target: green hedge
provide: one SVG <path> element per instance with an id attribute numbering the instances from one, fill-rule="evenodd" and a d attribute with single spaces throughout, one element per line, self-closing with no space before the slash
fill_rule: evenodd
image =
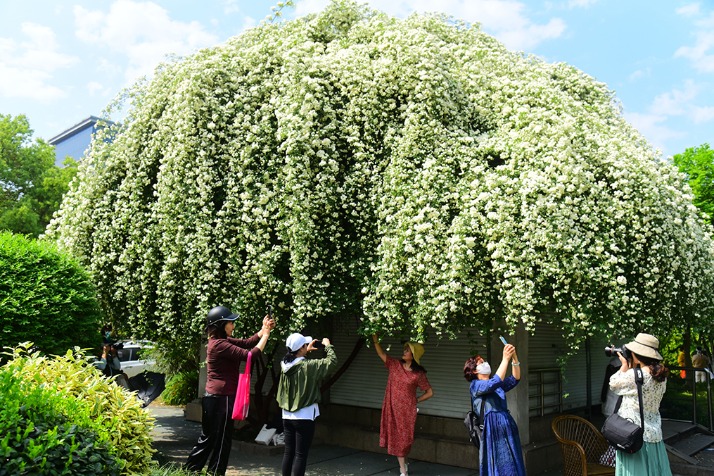
<path id="1" fill-rule="evenodd" d="M 185 405 L 193 400 L 197 397 L 198 382 L 199 378 L 198 372 L 191 372 L 187 371 L 174 374 L 167 379 L 165 389 L 161 395 L 163 402 L 169 405 Z"/>
<path id="2" fill-rule="evenodd" d="M 150 434 L 154 421 L 136 396 L 103 377 L 79 351 L 68 351 L 65 355 L 50 358 L 27 350 L 33 345 L 27 342 L 12 352 L 10 361 L 0 368 L 0 464 L 0 475 L 59 474 L 75 475 L 104 474 L 110 475 L 146 473 L 151 467 L 153 452 Z"/>
<path id="3" fill-rule="evenodd" d="M 74 260 L 57 250 L 51 243 L 29 239 L 23 236 L 5 232 L 0 234 L 0 347 L 13 347 L 22 342 L 31 341 L 44 353 L 61 354 L 74 347 L 91 348 L 99 344 L 100 313 L 94 289 L 88 273 Z"/>

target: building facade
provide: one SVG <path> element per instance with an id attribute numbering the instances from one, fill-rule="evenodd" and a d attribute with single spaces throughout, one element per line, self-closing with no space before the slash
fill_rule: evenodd
<path id="1" fill-rule="evenodd" d="M 89 147 L 94 133 L 100 128 L 112 122 L 103 120 L 95 116 L 91 116 L 51 138 L 48 142 L 51 145 L 55 146 L 56 157 L 55 166 L 61 166 L 66 157 L 70 157 L 77 161 L 81 159 Z"/>

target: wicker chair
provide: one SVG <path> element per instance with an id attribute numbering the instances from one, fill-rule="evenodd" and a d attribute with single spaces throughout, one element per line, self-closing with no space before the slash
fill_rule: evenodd
<path id="1" fill-rule="evenodd" d="M 563 458 L 563 476 L 572 476 L 615 475 L 614 463 L 614 451 L 599 431 L 588 421 L 580 417 L 572 415 L 562 415 L 553 419 L 551 426 L 552 430 L 560 444 Z"/>

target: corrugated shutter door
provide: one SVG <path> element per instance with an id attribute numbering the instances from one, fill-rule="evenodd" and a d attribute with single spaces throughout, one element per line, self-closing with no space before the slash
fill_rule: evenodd
<path id="1" fill-rule="evenodd" d="M 461 418 L 469 408 L 468 385 L 463 376 L 463 365 L 467 358 L 477 352 L 485 353 L 485 337 L 476 335 L 469 336 L 465 331 L 455 340 L 437 340 L 435 336 L 429 336 L 421 363 L 427 370 L 427 375 L 434 392 L 433 398 L 419 405 L 420 413 L 429 415 Z M 386 369 L 371 345 L 362 349 L 350 367 L 331 388 L 330 398 L 333 403 L 372 408 L 381 408 L 387 379 Z M 344 362 L 353 346 L 357 335 L 357 323 L 336 328 L 333 340 L 340 362 Z M 397 358 L 401 357 L 402 347 L 401 342 L 391 339 L 383 339 L 382 345 L 390 356 Z"/>
<path id="2" fill-rule="evenodd" d="M 468 357 L 478 353 L 486 357 L 486 337 L 472 328 L 458 335 L 456 340 L 438 339 L 433 335 L 427 340 L 426 351 L 422 361 L 435 394 L 432 399 L 419 405 L 420 413 L 437 416 L 461 418 L 469 408 L 468 384 L 463 377 L 463 365 Z M 371 346 L 362 349 L 350 367 L 331 388 L 330 398 L 333 403 L 370 408 L 381 408 L 387 377 L 386 369 Z M 529 379 L 529 394 L 534 395 L 533 377 L 538 369 L 558 369 L 558 357 L 567 354 L 567 345 L 561 331 L 554 325 L 540 325 L 529 339 L 529 352 L 521 357 L 528 359 Z M 587 380 L 585 350 L 583 347 L 577 354 L 568 359 L 562 378 L 563 410 L 585 407 L 587 400 Z M 600 395 L 605 369 L 609 360 L 603 353 L 604 341 L 599 339 L 591 343 L 592 361 L 592 404 L 600 404 Z M 357 339 L 357 322 L 346 324 L 342 321 L 331 337 L 341 364 L 346 360 Z M 401 356 L 401 342 L 386 338 L 382 343 L 390 356 L 397 358 Z M 495 354 L 492 364 L 495 368 L 500 360 L 500 354 Z M 546 401 L 556 404 L 559 396 Z M 557 413 L 557 407 L 553 407 L 548 413 Z M 557 388 L 557 381 L 552 387 Z"/>
<path id="3" fill-rule="evenodd" d="M 553 325 L 540 325 L 529 339 L 529 381 L 532 409 L 538 370 L 559 367 L 558 359 L 568 353 L 569 347 L 560 329 Z M 580 350 L 574 355 L 567 359 L 564 371 L 562 373 L 563 411 L 587 406 L 587 381 L 586 352 L 584 343 Z M 600 403 L 600 394 L 606 366 L 609 360 L 602 350 L 605 345 L 602 339 L 593 339 L 591 343 L 592 377 L 591 397 L 593 406 Z M 546 405 L 554 403 L 555 399 L 546 399 Z M 555 413 L 556 408 L 552 408 L 552 410 L 544 413 Z M 555 385 L 548 385 L 548 389 L 552 389 Z M 532 410 L 530 415 L 535 416 Z"/>

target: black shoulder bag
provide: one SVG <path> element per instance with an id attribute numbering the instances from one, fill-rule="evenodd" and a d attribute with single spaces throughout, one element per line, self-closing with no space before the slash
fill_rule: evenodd
<path id="1" fill-rule="evenodd" d="M 642 371 L 639 366 L 634 369 L 635 375 L 635 381 L 637 386 L 641 426 L 636 425 L 633 421 L 622 417 L 617 413 L 620 407 L 623 398 L 621 395 L 618 400 L 613 414 L 607 418 L 602 428 L 602 433 L 606 440 L 615 448 L 630 454 L 636 453 L 643 446 L 644 418 L 642 390 L 643 378 Z"/>
<path id="2" fill-rule="evenodd" d="M 472 410 L 468 412 L 464 420 L 464 423 L 468 431 L 469 439 L 476 448 L 480 448 L 481 439 L 484 425 L 483 420 L 486 396 L 483 394 L 480 412 L 480 416 Z"/>

